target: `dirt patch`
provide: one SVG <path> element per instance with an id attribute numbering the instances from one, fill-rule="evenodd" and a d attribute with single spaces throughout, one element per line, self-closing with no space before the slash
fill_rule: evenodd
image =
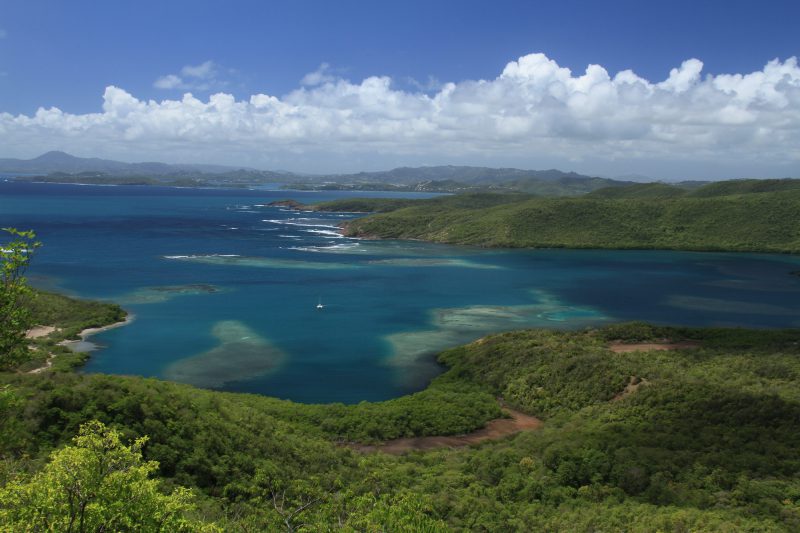
<path id="1" fill-rule="evenodd" d="M 669 341 L 653 343 L 636 343 L 632 344 L 615 341 L 609 344 L 609 348 L 612 352 L 619 353 L 624 353 L 638 351 L 648 351 L 657 350 L 661 351 L 672 350 L 690 349 L 699 347 L 701 343 L 697 341 L 683 341 L 673 342 Z"/>
<path id="2" fill-rule="evenodd" d="M 54 332 L 58 330 L 55 326 L 35 326 L 26 332 L 26 339 L 35 339 L 47 336 Z"/>
<path id="3" fill-rule="evenodd" d="M 529 431 L 541 428 L 543 424 L 542 420 L 505 407 L 503 410 L 510 418 L 495 419 L 488 422 L 485 427 L 467 434 L 454 436 L 435 436 L 393 439 L 377 445 L 366 445 L 354 443 L 346 445 L 352 449 L 362 452 L 373 452 L 378 451 L 394 455 L 399 455 L 413 451 L 424 451 L 443 448 L 453 448 L 462 447 L 487 441 L 500 439 L 524 431 Z"/>

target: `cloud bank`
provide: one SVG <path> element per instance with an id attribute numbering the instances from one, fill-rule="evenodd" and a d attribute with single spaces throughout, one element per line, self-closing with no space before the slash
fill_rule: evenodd
<path id="1" fill-rule="evenodd" d="M 628 69 L 612 75 L 600 65 L 589 65 L 583 74 L 575 74 L 538 52 L 508 63 L 496 78 L 443 84 L 432 94 L 397 89 L 389 77 L 373 75 L 357 83 L 334 76 L 327 63 L 303 78 L 299 88 L 282 97 L 260 93 L 240 100 L 227 93 L 212 94 L 205 102 L 186 92 L 180 100 L 143 100 L 114 85 L 105 88 L 101 113 L 71 114 L 56 108 L 40 108 L 33 116 L 0 114 L 0 141 L 10 156 L 59 148 L 82 154 L 171 161 L 178 157 L 212 162 L 273 165 L 305 158 L 320 167 L 349 157 L 426 162 L 446 159 L 492 161 L 497 167 L 511 160 L 537 169 L 542 161 L 604 161 L 624 167 L 627 162 L 668 161 L 697 162 L 724 161 L 727 165 L 774 166 L 800 170 L 800 70 L 796 58 L 769 61 L 762 70 L 743 74 L 702 75 L 703 62 L 689 58 L 660 81 L 648 81 Z M 179 88 L 213 78 L 214 63 L 208 62 L 159 79 L 156 86 Z"/>

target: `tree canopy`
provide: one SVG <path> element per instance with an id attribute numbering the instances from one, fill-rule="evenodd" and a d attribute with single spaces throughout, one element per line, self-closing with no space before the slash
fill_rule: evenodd
<path id="1" fill-rule="evenodd" d="M 10 242 L 0 244 L 0 370 L 9 368 L 27 359 L 28 353 L 24 335 L 30 326 L 31 314 L 28 303 L 31 293 L 24 276 L 34 251 L 39 246 L 34 231 L 22 231 L 12 228 L 2 228 L 11 238 Z"/>
<path id="2" fill-rule="evenodd" d="M 118 432 L 96 421 L 83 424 L 71 447 L 67 446 L 53 453 L 44 469 L 31 477 L 21 476 L 0 489 L 0 522 L 11 531 L 51 531 L 70 532 L 131 531 L 164 532 L 197 531 L 200 525 L 187 520 L 183 515 L 192 508 L 192 492 L 185 488 L 177 488 L 169 494 L 162 494 L 160 481 L 152 477 L 158 468 L 158 463 L 142 460 L 142 449 L 147 439 L 143 437 L 126 446 L 122 443 Z"/>

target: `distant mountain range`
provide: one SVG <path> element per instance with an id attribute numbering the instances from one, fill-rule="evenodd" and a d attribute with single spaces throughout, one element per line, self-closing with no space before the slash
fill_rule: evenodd
<path id="1" fill-rule="evenodd" d="M 86 158 L 76 157 L 61 151 L 51 151 L 29 160 L 8 158 L 0 160 L 0 172 L 30 174 L 35 173 L 48 174 L 57 172 L 73 174 L 86 172 L 101 173 L 112 175 L 137 175 L 141 174 L 160 175 L 190 172 L 217 173 L 239 170 L 239 167 L 228 167 L 216 165 L 174 165 L 156 162 L 131 163 L 95 158 Z"/>
<path id="2" fill-rule="evenodd" d="M 451 180 L 470 185 L 482 185 L 496 183 L 534 179 L 546 181 L 556 181 L 563 178 L 584 179 L 591 177 L 571 172 L 564 172 L 556 169 L 546 170 L 525 170 L 513 168 L 500 168 L 461 166 L 425 166 L 421 167 L 401 167 L 386 171 L 368 172 L 363 172 L 352 174 L 342 174 L 326 177 L 348 182 L 374 182 L 400 184 L 409 184 L 424 181 L 434 181 Z"/>
<path id="3" fill-rule="evenodd" d="M 463 166 L 443 166 L 401 167 L 385 171 L 322 175 L 305 175 L 297 173 L 215 165 L 185 164 L 170 164 L 155 162 L 131 163 L 95 158 L 82 158 L 58 151 L 52 151 L 32 159 L 0 159 L 0 173 L 21 173 L 20 180 L 74 183 L 196 186 L 245 187 L 262 185 L 268 183 L 283 183 L 285 187 L 315 190 L 383 190 L 449 192 L 523 192 L 545 196 L 570 196 L 586 194 L 599 189 L 632 185 L 629 181 L 591 176 L 554 169 L 546 170 L 532 170 Z"/>

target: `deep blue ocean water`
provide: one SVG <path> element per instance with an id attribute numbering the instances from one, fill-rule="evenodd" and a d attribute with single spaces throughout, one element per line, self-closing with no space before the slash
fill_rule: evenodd
<path id="1" fill-rule="evenodd" d="M 800 327 L 800 277 L 789 273 L 800 269 L 800 257 L 787 255 L 635 251 L 544 250 L 486 250 L 411 242 L 353 240 L 336 235 L 335 225 L 357 215 L 296 212 L 263 205 L 289 196 L 305 203 L 349 196 L 388 196 L 384 193 L 296 192 L 26 184 L 0 181 L 0 225 L 35 230 L 44 245 L 38 252 L 28 278 L 38 286 L 79 296 L 119 302 L 136 317 L 130 325 L 92 337 L 100 346 L 83 371 L 155 376 L 223 390 L 252 392 L 306 402 L 381 400 L 422 389 L 439 370 L 433 353 L 493 331 L 526 327 L 576 328 L 615 321 L 644 320 L 667 324 L 767 327 Z"/>

